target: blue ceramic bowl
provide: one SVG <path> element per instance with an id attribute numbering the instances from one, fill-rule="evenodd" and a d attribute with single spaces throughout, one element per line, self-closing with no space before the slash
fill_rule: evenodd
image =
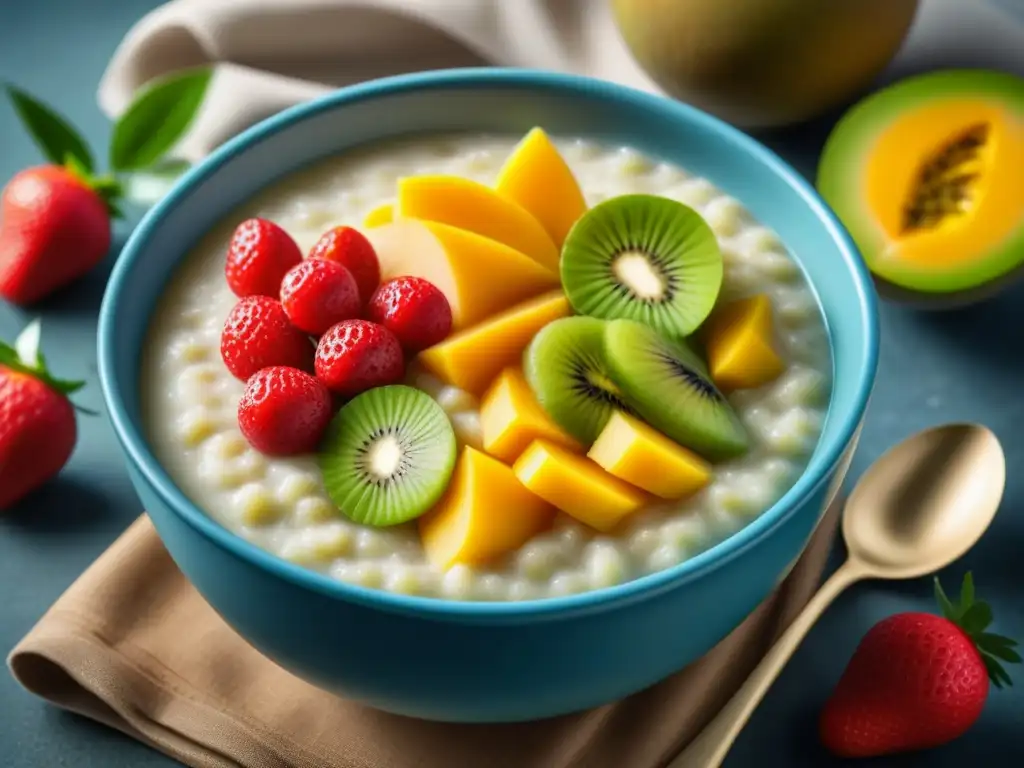
<path id="1" fill-rule="evenodd" d="M 279 665 L 320 687 L 384 710 L 431 719 L 459 721 L 515 721 L 554 715 L 602 704 L 649 686 L 703 655 L 742 621 L 776 586 L 802 551 L 847 468 L 875 375 L 878 337 L 875 300 L 868 274 L 849 237 L 809 184 L 769 150 L 725 124 L 688 106 L 600 81 L 536 71 L 475 69 L 434 72 L 386 79 L 344 89 L 272 117 L 229 142 L 184 177 L 138 226 L 115 267 L 103 302 L 99 331 L 99 367 L 105 399 L 137 493 L 175 562 L 205 598 L 238 633 Z M 410 133 L 467 130 L 522 134 L 537 124 L 550 132 L 624 144 L 676 163 L 704 177 L 743 202 L 791 248 L 811 280 L 827 318 L 836 378 L 822 439 L 804 474 L 776 505 L 736 535 L 679 566 L 619 586 L 569 597 L 518 603 L 464 603 L 392 594 L 340 583 L 276 557 L 239 538 L 208 517 L 177 488 L 143 437 L 138 361 L 155 301 L 192 244 L 231 209 L 278 177 L 323 158 L 367 142 Z"/>

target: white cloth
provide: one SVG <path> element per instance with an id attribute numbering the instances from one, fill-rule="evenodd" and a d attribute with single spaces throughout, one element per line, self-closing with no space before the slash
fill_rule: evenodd
<path id="1" fill-rule="evenodd" d="M 216 63 L 215 74 L 202 110 L 174 154 L 194 162 L 237 132 L 275 112 L 345 84 L 400 72 L 485 64 L 546 69 L 587 74 L 655 92 L 659 90 L 635 62 L 616 30 L 607 0 L 172 0 L 141 19 L 130 31 L 113 56 L 99 88 L 99 105 L 112 119 L 121 113 L 138 87 L 157 75 L 197 64 Z M 1024 70 L 1024 58 L 1020 55 L 1023 26 L 1000 8 L 1023 0 L 924 0 L 908 40 L 890 73 L 916 69 L 921 59 L 933 66 L 990 66 Z M 966 39 L 985 42 L 985 50 L 963 50 Z"/>

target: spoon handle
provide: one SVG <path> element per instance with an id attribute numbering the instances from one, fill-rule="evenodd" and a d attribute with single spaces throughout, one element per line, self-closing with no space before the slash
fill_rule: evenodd
<path id="1" fill-rule="evenodd" d="M 756 707 L 815 622 L 838 595 L 852 584 L 866 577 L 867 573 L 859 565 L 847 560 L 820 588 L 793 623 L 789 626 L 736 693 L 704 729 L 670 764 L 667 768 L 719 768 L 734 741 Z"/>

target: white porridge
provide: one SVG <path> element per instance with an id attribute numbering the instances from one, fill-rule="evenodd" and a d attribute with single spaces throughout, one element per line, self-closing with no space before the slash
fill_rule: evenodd
<path id="1" fill-rule="evenodd" d="M 786 368 L 773 381 L 753 389 L 736 389 L 727 396 L 749 436 L 749 450 L 741 457 L 714 464 L 711 482 L 688 499 L 650 503 L 610 533 L 601 533 L 561 512 L 551 526 L 512 552 L 484 565 L 437 568 L 426 559 L 415 522 L 389 527 L 361 526 L 340 513 L 326 491 L 315 456 L 280 457 L 263 455 L 250 446 L 238 425 L 237 406 L 246 384 L 232 375 L 220 358 L 220 334 L 237 299 L 224 280 L 224 253 L 236 224 L 256 215 L 283 226 L 306 254 L 326 229 L 344 224 L 362 229 L 365 214 L 394 198 L 397 179 L 416 174 L 451 174 L 490 185 L 518 140 L 514 137 L 433 137 L 378 146 L 325 161 L 275 184 L 236 211 L 197 245 L 169 286 L 155 316 L 143 365 L 143 401 L 150 441 L 160 461 L 185 494 L 223 525 L 273 554 L 346 582 L 395 592 L 464 600 L 525 600 L 575 593 L 609 586 L 676 565 L 730 535 L 771 506 L 801 473 L 820 435 L 829 394 L 831 362 L 823 318 L 802 273 L 773 233 L 753 220 L 738 201 L 676 167 L 651 160 L 633 151 L 568 140 L 555 141 L 591 205 L 624 193 L 648 193 L 684 202 L 701 214 L 717 238 L 725 265 L 720 301 L 760 294 L 769 296 L 774 318 L 774 345 Z M 431 395 L 449 415 L 459 444 L 481 447 L 480 401 L 412 364 L 405 380 Z"/>

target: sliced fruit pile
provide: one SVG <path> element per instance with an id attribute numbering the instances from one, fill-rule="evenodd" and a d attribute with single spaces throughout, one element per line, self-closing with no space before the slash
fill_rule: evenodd
<path id="1" fill-rule="evenodd" d="M 600 531 L 610 531 L 652 499 L 684 499 L 710 483 L 714 462 L 737 457 L 748 449 L 748 435 L 722 392 L 760 386 L 780 375 L 784 365 L 773 347 L 771 302 L 761 295 L 717 307 L 723 276 L 722 257 L 713 231 L 695 210 L 671 199 L 635 194 L 612 198 L 588 210 L 575 177 L 546 134 L 536 127 L 517 146 L 492 186 L 452 176 L 432 175 L 400 178 L 395 201 L 372 210 L 363 223 L 366 236 L 347 226 L 326 233 L 305 260 L 287 233 L 268 221 L 254 220 L 241 224 L 229 249 L 226 275 L 239 301 L 225 325 L 222 350 L 227 368 L 248 384 L 239 409 L 239 427 L 254 446 L 267 453 L 318 452 L 326 490 L 343 514 L 363 525 L 388 526 L 417 519 L 426 555 L 439 567 L 480 563 L 516 549 L 563 512 Z M 440 405 L 423 392 L 400 384 L 409 355 L 447 384 L 480 398 L 481 445 L 458 447 L 451 424 Z M 334 400 L 348 401 L 332 418 Z"/>

